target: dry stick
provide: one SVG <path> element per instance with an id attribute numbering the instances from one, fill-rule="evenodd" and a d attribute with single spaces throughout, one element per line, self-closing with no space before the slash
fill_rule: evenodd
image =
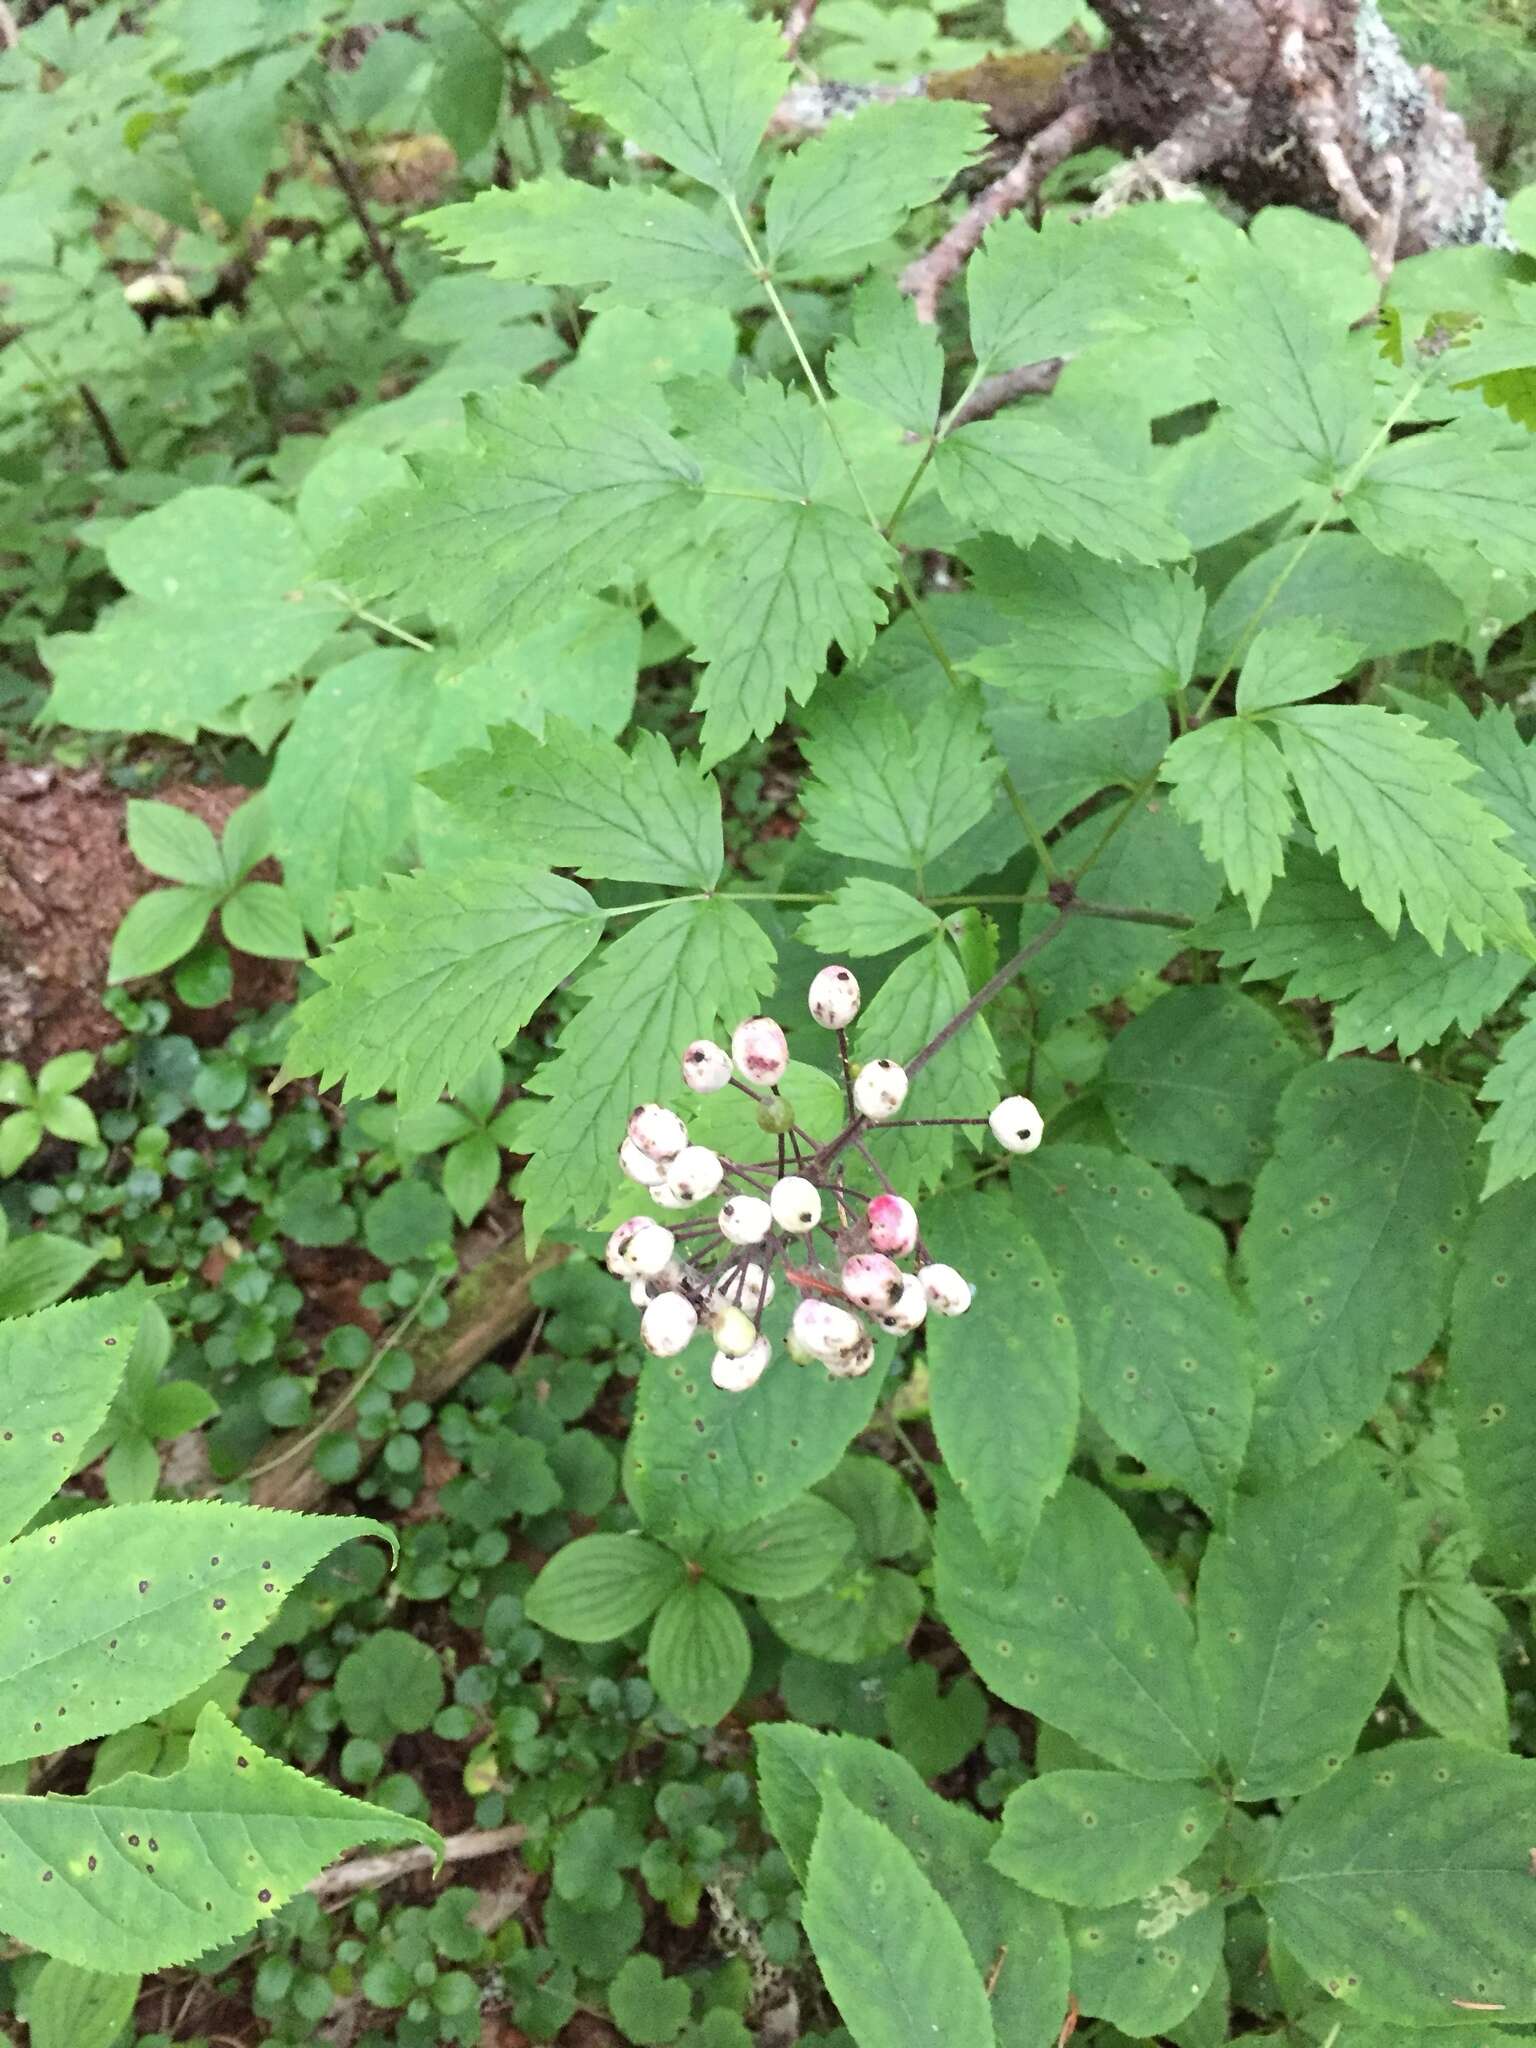
<path id="1" fill-rule="evenodd" d="M 110 418 L 89 384 L 81 380 L 77 386 L 78 393 L 105 450 L 110 467 L 117 472 L 127 472 L 132 465 Z"/>
<path id="2" fill-rule="evenodd" d="M 810 24 L 816 10 L 817 0 L 792 0 L 783 23 L 783 40 L 787 54 L 792 59 L 797 57 L 800 44 Z"/>
<path id="3" fill-rule="evenodd" d="M 982 240 L 987 228 L 1032 198 L 1051 169 L 1094 139 L 1101 125 L 1101 111 L 1095 100 L 1080 88 L 1080 95 L 1031 139 L 1011 169 L 982 192 L 963 216 L 922 256 L 909 265 L 901 280 L 901 289 L 912 296 L 918 319 L 928 325 L 935 322 L 939 298 Z M 1079 78 L 1092 67 L 1084 66 Z"/>
<path id="4" fill-rule="evenodd" d="M 307 1887 L 310 1893 L 324 1899 L 383 1884 L 414 1871 L 433 1869 L 437 1860 L 431 1847 L 423 1842 L 394 1851 L 345 1861 L 320 1873 Z M 510 1825 L 494 1829 L 470 1831 L 444 1839 L 442 1860 L 444 1865 L 486 1858 L 519 1846 L 527 1836 L 523 1825 Z"/>
<path id="5" fill-rule="evenodd" d="M 956 406 L 947 424 L 946 433 L 969 423 L 988 419 L 1019 397 L 1050 394 L 1070 357 L 1053 356 L 1024 364 L 983 379 L 969 395 Z"/>
<path id="6" fill-rule="evenodd" d="M 412 293 L 399 270 L 392 251 L 382 238 L 370 212 L 354 167 L 326 139 L 317 124 L 311 124 L 311 132 L 317 152 L 331 170 L 366 241 L 373 258 L 397 304 L 403 306 L 411 303 Z"/>

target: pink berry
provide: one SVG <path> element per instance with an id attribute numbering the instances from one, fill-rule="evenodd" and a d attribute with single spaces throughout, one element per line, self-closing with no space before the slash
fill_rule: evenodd
<path id="1" fill-rule="evenodd" d="M 818 1024 L 830 1029 L 843 1029 L 853 1022 L 859 1011 L 861 999 L 859 983 L 849 968 L 842 965 L 832 965 L 822 968 L 813 979 L 808 994 L 808 1003 L 811 1015 Z"/>
<path id="2" fill-rule="evenodd" d="M 913 1205 L 900 1195 L 881 1193 L 870 1202 L 867 1212 L 867 1225 L 870 1242 L 877 1251 L 897 1257 L 905 1256 L 915 1248 L 918 1234 L 918 1219 Z"/>
<path id="3" fill-rule="evenodd" d="M 751 1083 L 763 1086 L 775 1085 L 786 1072 L 789 1056 L 786 1038 L 781 1026 L 772 1018 L 759 1016 L 744 1020 L 733 1032 L 731 1043 L 731 1057 L 743 1077 Z"/>
<path id="4" fill-rule="evenodd" d="M 687 1129 L 681 1118 L 673 1111 L 658 1103 L 641 1104 L 633 1110 L 628 1121 L 627 1137 L 641 1152 L 657 1162 L 667 1163 L 687 1145 Z"/>
<path id="5" fill-rule="evenodd" d="M 724 1089 L 731 1077 L 730 1055 L 721 1047 L 709 1039 L 700 1039 L 692 1042 L 684 1051 L 681 1062 L 683 1080 L 690 1089 L 699 1094 L 709 1094 Z"/>
<path id="6" fill-rule="evenodd" d="M 905 1276 L 890 1258 L 880 1252 L 858 1254 L 848 1259 L 842 1267 L 841 1282 L 844 1293 L 856 1306 L 877 1314 L 887 1314 L 901 1298 Z"/>

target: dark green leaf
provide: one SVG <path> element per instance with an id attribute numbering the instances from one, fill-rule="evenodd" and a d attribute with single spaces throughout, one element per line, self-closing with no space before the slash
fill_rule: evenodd
<path id="1" fill-rule="evenodd" d="M 738 1610 L 727 1594 L 704 1578 L 681 1583 L 664 1599 L 653 1622 L 647 1650 L 647 1671 L 663 1704 L 691 1725 L 715 1725 L 736 1704 L 746 1684 L 752 1661 L 750 1640 Z"/>
<path id="2" fill-rule="evenodd" d="M 1452 1303 L 1448 1383 L 1469 1504 L 1492 1569 L 1516 1585 L 1536 1577 L 1536 1379 L 1526 1367 L 1532 1315 L 1536 1313 L 1536 1273 L 1529 1254 L 1536 1228 L 1536 1186 L 1525 1184 L 1502 1191 L 1479 1210 L 1471 1228 Z"/>
<path id="3" fill-rule="evenodd" d="M 1002 1834 L 989 1859 L 993 1865 L 1027 1889 L 1075 1906 L 1108 1906 L 1145 1898 L 1191 1864 L 1221 1824 L 1226 1812 L 1220 1796 L 1210 1789 L 1174 1783 L 1152 1784 L 1108 1770 L 1061 1770 L 1035 1779 L 1012 1793 L 1004 1805 Z"/>
<path id="4" fill-rule="evenodd" d="M 640 1536 L 591 1535 L 560 1548 L 540 1574 L 525 1603 L 530 1621 L 576 1642 L 602 1642 L 627 1633 L 650 1616 L 669 1592 L 682 1582 L 682 1566 L 672 1553 Z"/>

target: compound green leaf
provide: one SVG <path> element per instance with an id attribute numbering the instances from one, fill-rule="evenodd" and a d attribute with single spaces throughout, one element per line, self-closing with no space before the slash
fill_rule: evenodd
<path id="1" fill-rule="evenodd" d="M 816 952 L 829 956 L 845 953 L 855 958 L 873 957 L 937 933 L 940 921 L 936 912 L 901 889 L 872 878 L 856 876 L 840 886 L 829 903 L 814 907 L 802 923 L 798 937 Z"/>
<path id="2" fill-rule="evenodd" d="M 919 872 L 990 811 L 998 767 L 974 692 L 950 690 L 933 698 L 919 720 L 911 724 L 886 697 L 845 687 L 823 693 L 808 718 L 802 750 L 810 773 L 800 792 L 811 837 L 827 851 Z"/>
<path id="3" fill-rule="evenodd" d="M 1344 2004 L 1400 2025 L 1436 2025 L 1463 2012 L 1495 2009 L 1503 2026 L 1536 2019 L 1536 1886 L 1531 1877 L 1530 1815 L 1536 1792 L 1536 1764 L 1522 1758 L 1494 1756 L 1444 1741 L 1397 1742 L 1350 1759 L 1331 1782 L 1296 1803 L 1280 1826 L 1271 1870 L 1260 1890 L 1275 1931 L 1305 1971 Z"/>
<path id="4" fill-rule="evenodd" d="M 1536 1312 L 1536 1277 L 1529 1254 L 1536 1223 L 1536 1186 L 1528 1183 L 1503 1189 L 1479 1210 L 1469 1233 L 1452 1300 L 1448 1383 L 1468 1502 L 1491 1568 L 1513 1585 L 1536 1579 L 1536 1521 L 1531 1505 L 1536 1496 L 1536 1382 L 1526 1367 L 1532 1314 Z"/>
<path id="5" fill-rule="evenodd" d="M 934 1255 L 963 1271 L 976 1292 L 965 1317 L 929 1319 L 926 1342 L 932 1418 L 944 1461 L 1005 1578 L 1023 1567 L 1043 1504 L 1060 1486 L 1075 1447 L 1078 1421 L 1077 1343 L 1045 1256 L 1021 1228 L 1012 1204 L 999 1196 L 970 1195 L 942 1199 L 924 1209 L 923 1232 Z"/>
<path id="6" fill-rule="evenodd" d="M 1479 1141 L 1489 1146 L 1488 1170 L 1482 1193 L 1485 1199 L 1513 1182 L 1536 1174 L 1536 1005 L 1529 1001 L 1523 1006 L 1524 1022 L 1503 1043 L 1497 1060 L 1485 1076 L 1477 1099 L 1497 1105 L 1479 1134 Z"/>
<path id="7" fill-rule="evenodd" d="M 1248 1802 L 1295 1794 L 1320 1784 L 1348 1756 L 1386 1683 L 1396 1658 L 1399 1578 L 1393 1502 L 1385 1484 L 1355 1446 L 1279 1489 L 1239 1500 L 1228 1530 L 1211 1534 L 1202 1564 L 1198 1592 L 1199 1659 L 1238 1799 Z"/>
<path id="8" fill-rule="evenodd" d="M 936 198 L 983 144 L 986 130 L 978 109 L 963 102 L 915 99 L 872 105 L 834 122 L 781 161 L 769 187 L 765 205 L 766 252 L 769 265 L 779 277 L 813 278 L 841 271 L 851 258 L 895 233 L 911 210 Z"/>
<path id="9" fill-rule="evenodd" d="M 1256 635 L 1244 659 L 1236 691 L 1237 712 L 1250 715 L 1326 693 L 1337 685 L 1358 660 L 1358 647 L 1343 637 L 1322 631 L 1310 620 L 1298 618 L 1264 628 Z"/>
<path id="10" fill-rule="evenodd" d="M 1476 769 L 1452 744 L 1426 733 L 1419 721 L 1369 705 L 1284 707 L 1270 715 L 1289 770 L 1323 851 L 1337 851 L 1340 871 L 1388 933 L 1396 933 L 1403 910 L 1437 953 L 1443 948 L 1447 927 L 1474 953 L 1490 942 L 1529 950 L 1533 944 L 1520 896 L 1532 879 L 1501 843 L 1508 828 L 1472 794 L 1459 787 Z"/>
<path id="11" fill-rule="evenodd" d="M 703 0 L 653 0 L 653 4 L 631 7 L 588 30 L 604 54 L 561 76 L 561 90 L 574 107 L 605 120 L 628 140 L 731 199 L 745 197 L 745 182 L 767 123 L 789 81 L 789 68 L 776 23 Z"/>
<path id="12" fill-rule="evenodd" d="M 652 1625 L 647 1652 L 647 1672 L 663 1704 L 691 1725 L 715 1725 L 736 1704 L 746 1685 L 753 1657 L 746 1626 L 730 1597 L 706 1578 L 682 1583 L 666 1596 Z"/>
<path id="13" fill-rule="evenodd" d="M 558 1055 L 539 1069 L 529 1085 L 544 1100 L 530 1108 L 520 1147 L 536 1155 L 519 1180 L 526 1231 L 534 1242 L 554 1223 L 569 1215 L 584 1224 L 601 1212 L 617 1186 L 616 1147 L 632 1105 L 676 1090 L 680 1052 L 691 1041 L 756 1012 L 771 981 L 774 954 L 770 941 L 744 908 L 723 898 L 669 905 L 629 925 L 584 972 L 575 988 L 585 1004 L 560 1033 Z"/>
<path id="14" fill-rule="evenodd" d="M 1446 1315 L 1456 1255 L 1473 1205 L 1470 1158 L 1476 1123 L 1461 1094 L 1399 1065 L 1349 1061 L 1306 1068 L 1289 1084 L 1279 1104 L 1275 1150 L 1259 1175 L 1241 1249 L 1258 1334 L 1260 1362 L 1249 1473 L 1261 1485 L 1288 1480 L 1335 1451 L 1381 1402 L 1393 1374 L 1417 1366 L 1436 1339 Z"/>
<path id="15" fill-rule="evenodd" d="M 0 1421 L 0 1541 L 15 1536 L 69 1477 L 107 1413 L 127 1365 L 132 1343 L 147 1297 L 134 1287 L 56 1306 L 0 1324 Z"/>
<path id="16" fill-rule="evenodd" d="M 1305 1057 L 1294 1036 L 1264 1006 L 1228 987 L 1209 985 L 1173 989 L 1154 1002 L 1111 1040 L 1103 1071 L 1102 1093 L 1116 1131 L 1127 1150 L 1163 1165 L 1187 1166 L 1215 1185 L 1251 1180 L 1268 1151 L 1278 1097 Z"/>
<path id="17" fill-rule="evenodd" d="M 1306 618 L 1357 643 L 1361 660 L 1399 653 L 1440 640 L 1460 641 L 1466 625 L 1464 609 L 1448 588 L 1421 563 L 1408 564 L 1384 555 L 1358 534 L 1324 530 L 1312 538 L 1302 553 L 1299 539 L 1280 541 L 1243 565 L 1213 605 L 1207 617 L 1204 654 L 1213 672 L 1244 653 L 1256 619 L 1272 626 L 1291 618 Z"/>
<path id="18" fill-rule="evenodd" d="M 0 1795 L 0 1832 L 6 1874 L 0 1888 L 0 1923 L 18 1940 L 84 1968 L 125 1974 L 177 1965 L 248 1932 L 299 1892 L 325 1863 L 361 1842 L 441 1844 L 426 1824 L 356 1800 L 257 1751 L 212 1704 L 198 1719 L 186 1765 L 168 1778 L 128 1774 L 83 1797 Z"/>
<path id="19" fill-rule="evenodd" d="M 855 1031 L 853 1050 L 856 1061 L 885 1056 L 906 1063 L 967 1003 L 970 991 L 955 952 L 938 937 L 900 960 L 864 1006 Z M 999 1097 L 1001 1068 L 986 1021 L 979 1018 L 967 1025 L 923 1068 L 914 1080 L 908 1106 L 913 1117 L 975 1116 L 979 1106 Z M 877 1150 L 883 1171 L 909 1194 L 938 1184 L 954 1155 L 954 1128 L 905 1128 L 882 1132 Z"/>
<path id="20" fill-rule="evenodd" d="M 1133 331 L 1165 318 L 1170 308 L 1162 286 L 1167 274 L 1167 258 L 1126 216 L 1069 223 L 1064 217 L 1048 213 L 1038 229 L 1020 212 L 991 229 L 966 271 L 972 345 L 980 372 L 1080 351 L 1086 343 L 1108 330 Z"/>
<path id="21" fill-rule="evenodd" d="M 640 1536 L 598 1534 L 582 1537 L 560 1548 L 538 1576 L 525 1601 L 527 1616 L 536 1625 L 576 1642 L 604 1642 L 627 1633 L 650 1617 L 665 1597 L 682 1582 L 683 1566 L 672 1552 Z"/>
<path id="22" fill-rule="evenodd" d="M 218 893 L 206 888 L 178 886 L 148 892 L 131 905 L 114 934 L 108 969 L 108 982 L 114 984 L 157 973 L 184 957 L 195 945 L 218 902 Z"/>
<path id="23" fill-rule="evenodd" d="M 853 334 L 836 342 L 827 360 L 827 378 L 838 395 L 866 406 L 904 431 L 927 436 L 935 427 L 941 395 L 944 359 L 935 327 L 919 323 L 910 302 L 888 278 L 873 278 L 858 288 L 852 307 Z"/>
<path id="24" fill-rule="evenodd" d="M 1109 1906 L 1140 1899 L 1184 1870 L 1205 1846 L 1225 1818 L 1226 1806 L 1215 1791 L 1176 1782 L 1150 1783 L 1110 1770 L 1059 1770 L 1034 1779 L 1009 1795 L 1002 1812 L 1002 1833 L 989 1858 L 993 1866 L 1029 1890 L 1074 1906 Z"/>
<path id="25" fill-rule="evenodd" d="M 344 1077 L 348 1097 L 394 1089 L 405 1109 L 424 1108 L 468 1079 L 487 1056 L 508 1043 L 549 993 L 594 948 L 603 920 L 585 889 L 561 877 L 510 862 L 485 859 L 457 868 L 418 872 L 356 897 L 354 932 L 315 964 L 326 985 L 300 1004 L 284 1059 L 287 1074 L 321 1072 L 324 1087 Z"/>
<path id="26" fill-rule="evenodd" d="M 379 1524 L 351 1517 L 304 1516 L 257 1508 L 164 1502 L 116 1507 L 71 1518 L 20 1538 L 6 1549 L 0 1620 L 0 1763 L 30 1757 L 134 1724 L 186 1697 L 220 1670 L 276 1614 L 283 1600 L 321 1558 L 355 1536 L 382 1533 Z"/>
<path id="27" fill-rule="evenodd" d="M 1077 1338 L 1084 1400 L 1114 1441 L 1159 1477 L 1179 1484 L 1216 1519 L 1221 1519 L 1242 1464 L 1252 1414 L 1251 1337 L 1229 1286 L 1225 1243 L 1212 1225 L 1193 1214 L 1166 1179 L 1137 1158 L 1087 1147 L 1053 1147 L 1013 1171 L 1022 1225 L 1044 1253 Z"/>
<path id="28" fill-rule="evenodd" d="M 1064 1915 L 1076 1994 L 1083 2012 L 1103 2019 L 1133 2039 L 1165 2035 L 1192 2012 L 1221 1974 L 1226 1900 L 1193 1878 L 1176 1876 L 1146 1896 L 1118 1906 L 1068 1909 Z"/>
<path id="29" fill-rule="evenodd" d="M 1386 554 L 1435 557 L 1457 543 L 1470 544 L 1491 566 L 1513 576 L 1527 575 L 1536 545 L 1536 502 L 1531 489 L 1530 436 L 1507 421 L 1471 417 L 1394 442 L 1375 457 L 1344 505 L 1361 532 Z"/>
<path id="30" fill-rule="evenodd" d="M 946 1489 L 940 1499 L 935 1580 L 937 1607 L 985 1684 L 1005 1700 L 1051 1723 L 1120 1769 L 1153 1780 L 1204 1778 L 1212 1768 L 1217 1749 L 1212 1715 L 1196 1665 L 1192 1620 L 1121 1510 L 1087 1483 L 1070 1476 L 1045 1508 L 1025 1568 L 1012 1583 L 1002 1577 L 958 1494 Z"/>
<path id="31" fill-rule="evenodd" d="M 830 1779 L 823 1786 L 820 1819 L 808 1866 L 803 1922 L 828 1989 L 861 2048 L 913 2048 L 913 2044 L 955 2040 L 987 2048 L 996 2040 L 984 1982 L 955 1915 L 892 1830 L 858 1809 Z"/>
<path id="32" fill-rule="evenodd" d="M 812 1592 L 824 1582 L 849 1553 L 855 1535 L 850 1521 L 829 1502 L 809 1493 L 791 1504 L 742 1528 L 713 1535 L 700 1553 L 699 1560 L 710 1579 L 734 1591 L 765 1598 L 793 1599 Z"/>
<path id="33" fill-rule="evenodd" d="M 1189 682 L 1204 614 L 1204 596 L 1185 572 L 1104 563 L 1082 551 L 1040 542 L 1021 561 L 1009 597 L 1009 611 L 1024 614 L 1019 635 L 971 656 L 964 666 L 1000 690 L 1068 719 L 1111 717 L 1126 712 L 1144 700 L 1164 697 Z"/>
<path id="34" fill-rule="evenodd" d="M 224 938 L 233 949 L 261 958 L 305 959 L 307 950 L 303 923 L 295 906 L 281 885 L 257 881 L 244 883 L 223 904 L 219 919 Z"/>
<path id="35" fill-rule="evenodd" d="M 960 427 L 936 447 L 934 473 L 946 507 L 973 530 L 999 531 L 1026 548 L 1042 536 L 1065 545 L 1078 545 L 1099 558 L 1150 563 L 1182 557 L 1188 549 L 1147 486 L 1128 493 L 1124 474 L 1091 446 L 1037 420 L 1005 416 Z"/>
<path id="36" fill-rule="evenodd" d="M 1436 1734 L 1504 1754 L 1509 1745 L 1511 1711 L 1500 1662 L 1509 1632 L 1494 1600 L 1471 1580 L 1470 1572 L 1481 1545 L 1471 1531 L 1462 1530 L 1445 1539 L 1425 1562 L 1419 1583 L 1410 1590 L 1403 1604 L 1401 1656 L 1396 1681 L 1412 1709 Z"/>

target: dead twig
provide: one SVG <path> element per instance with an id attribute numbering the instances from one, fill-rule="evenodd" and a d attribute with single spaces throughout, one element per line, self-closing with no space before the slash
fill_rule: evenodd
<path id="1" fill-rule="evenodd" d="M 397 1850 L 350 1860 L 333 1866 L 309 1882 L 308 1891 L 323 1900 L 386 1884 L 403 1875 L 435 1867 L 435 1854 L 427 1844 L 412 1844 Z M 527 1834 L 522 1825 L 510 1825 L 495 1829 L 475 1830 L 444 1838 L 443 1865 L 488 1858 L 520 1845 Z"/>
<path id="2" fill-rule="evenodd" d="M 392 250 L 384 240 L 369 209 L 366 197 L 354 166 L 326 138 L 317 124 L 311 124 L 311 135 L 317 153 L 330 169 L 365 240 L 375 263 L 397 304 L 403 306 L 411 302 L 412 292 L 399 270 Z"/>
<path id="3" fill-rule="evenodd" d="M 1056 356 L 1018 366 L 983 379 L 965 401 L 955 409 L 947 430 L 992 417 L 1019 397 L 1050 394 L 1070 357 Z"/>
<path id="4" fill-rule="evenodd" d="M 793 61 L 798 55 L 799 47 L 815 13 L 817 0 L 792 0 L 783 22 L 783 40 L 787 54 Z"/>
<path id="5" fill-rule="evenodd" d="M 110 418 L 89 384 L 83 380 L 77 384 L 78 393 L 105 451 L 109 465 L 116 472 L 127 472 L 131 466 L 130 460 Z"/>

